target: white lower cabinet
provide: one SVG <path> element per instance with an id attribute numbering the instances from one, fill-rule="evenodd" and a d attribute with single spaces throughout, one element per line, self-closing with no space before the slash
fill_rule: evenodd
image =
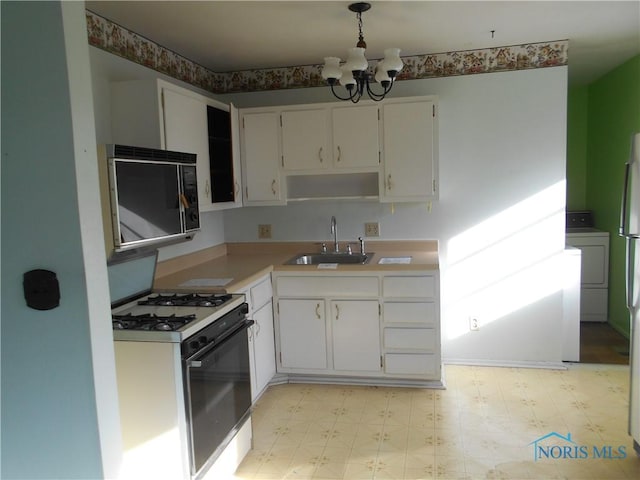
<path id="1" fill-rule="evenodd" d="M 434 378 L 439 377 L 440 363 L 439 357 L 433 354 L 420 354 L 415 353 L 411 354 L 385 354 L 385 373 L 392 375 L 407 375 Z"/>
<path id="2" fill-rule="evenodd" d="M 379 305 L 378 300 L 335 300 L 330 302 L 331 306 L 332 339 L 333 353 L 333 365 L 335 370 L 342 371 L 356 371 L 379 372 L 381 368 L 381 359 L 379 325 Z"/>
<path id="3" fill-rule="evenodd" d="M 439 311 L 439 274 L 435 271 L 406 274 L 393 272 L 351 273 L 340 274 L 320 272 L 300 273 L 275 271 L 273 276 L 275 311 L 275 334 L 278 372 L 291 377 L 302 376 L 307 378 L 314 376 L 328 382 L 335 377 L 360 379 L 366 377 L 368 382 L 422 384 L 441 385 L 441 365 Z"/>
<path id="4" fill-rule="evenodd" d="M 441 379 L 440 325 L 439 314 L 439 276 L 437 272 L 426 272 L 418 274 L 395 274 L 385 275 L 382 280 L 383 309 L 382 326 L 383 330 L 384 370 L 386 374 L 435 379 Z"/>
<path id="5" fill-rule="evenodd" d="M 248 317 L 255 322 L 248 332 L 249 345 L 252 400 L 256 401 L 266 388 L 276 373 L 273 312 L 271 280 L 269 274 L 254 282 L 238 293 L 244 293 L 249 307 Z"/>
<path id="6" fill-rule="evenodd" d="M 280 348 L 280 369 L 323 370 L 327 369 L 327 349 L 325 315 L 324 301 L 313 299 L 283 299 L 278 302 L 278 316 Z"/>
<path id="7" fill-rule="evenodd" d="M 254 375 L 252 381 L 252 396 L 253 400 L 257 399 L 267 386 L 276 373 L 273 317 L 272 302 L 270 301 L 252 314 L 252 319 L 256 322 L 252 328 L 252 335 L 254 358 L 253 367 Z"/>

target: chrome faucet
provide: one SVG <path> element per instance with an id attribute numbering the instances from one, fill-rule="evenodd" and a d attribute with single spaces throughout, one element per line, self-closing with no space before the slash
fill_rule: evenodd
<path id="1" fill-rule="evenodd" d="M 333 235 L 334 246 L 334 250 L 337 254 L 339 251 L 339 246 L 337 238 L 337 227 L 336 220 L 335 216 L 332 216 L 331 218 L 330 231 Z"/>

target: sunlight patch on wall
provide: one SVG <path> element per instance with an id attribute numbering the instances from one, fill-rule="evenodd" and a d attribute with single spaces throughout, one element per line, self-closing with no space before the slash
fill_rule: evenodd
<path id="1" fill-rule="evenodd" d="M 143 443 L 133 446 L 125 446 L 122 464 L 118 480 L 137 480 L 145 478 L 164 479 L 168 480 L 182 477 L 185 473 L 183 466 L 184 459 L 175 451 L 177 445 L 181 444 L 178 428 L 173 428 L 154 437 Z M 158 461 L 158 455 L 162 455 L 162 461 Z M 186 456 L 186 451 L 181 455 Z M 172 463 L 167 459 L 173 459 Z"/>
<path id="2" fill-rule="evenodd" d="M 453 339 L 469 332 L 469 317 L 477 318 L 485 325 L 563 289 L 566 281 L 563 269 L 564 233 L 560 237 L 559 232 L 564 232 L 565 214 L 565 181 L 563 180 L 485 220 L 451 239 L 447 245 L 448 267 L 443 275 L 448 297 L 443 298 L 443 306 L 448 310 L 447 317 L 454 320 L 443 326 L 443 333 L 447 339 Z"/>

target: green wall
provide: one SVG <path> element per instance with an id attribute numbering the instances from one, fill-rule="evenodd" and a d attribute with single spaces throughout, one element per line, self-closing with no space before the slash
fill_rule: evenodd
<path id="1" fill-rule="evenodd" d="M 594 212 L 597 227 L 610 233 L 609 313 L 609 321 L 613 327 L 629 336 L 629 315 L 625 305 L 625 249 L 624 240 L 617 235 L 624 165 L 629 157 L 631 134 L 640 131 L 640 55 L 626 62 L 589 86 L 588 104 L 587 155 L 587 182 L 586 187 L 587 203 Z"/>
<path id="2" fill-rule="evenodd" d="M 569 89 L 568 105 L 567 198 L 567 209 L 572 210 L 586 209 L 594 211 L 596 228 L 610 232 L 609 307 L 609 322 L 618 331 L 629 337 L 629 316 L 625 304 L 625 243 L 618 235 L 618 226 L 624 165 L 629 155 L 631 133 L 640 131 L 640 55 L 634 57 L 588 86 Z"/>
<path id="3" fill-rule="evenodd" d="M 567 106 L 567 176 L 568 180 L 567 189 L 567 210 L 578 211 L 587 209 L 586 198 L 587 152 L 587 130 L 588 108 L 588 86 L 569 88 Z"/>

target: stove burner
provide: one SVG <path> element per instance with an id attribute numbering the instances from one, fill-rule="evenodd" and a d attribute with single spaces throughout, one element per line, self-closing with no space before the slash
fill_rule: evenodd
<path id="1" fill-rule="evenodd" d="M 209 295 L 197 294 L 168 294 L 170 295 L 156 294 L 158 295 L 148 297 L 144 300 L 138 301 L 138 305 L 172 306 L 188 306 L 211 307 L 215 307 L 220 306 L 232 298 L 231 294 L 213 294 Z"/>
<path id="2" fill-rule="evenodd" d="M 173 329 L 172 325 L 170 323 L 164 322 L 160 322 L 162 323 L 157 323 L 153 328 L 154 330 L 165 331 L 172 331 Z"/>
<path id="3" fill-rule="evenodd" d="M 113 329 L 120 330 L 147 330 L 170 331 L 177 330 L 196 318 L 195 314 L 180 316 L 173 315 L 167 316 L 161 316 L 153 314 L 146 314 L 134 315 L 130 313 L 123 315 L 112 315 L 112 321 Z"/>

